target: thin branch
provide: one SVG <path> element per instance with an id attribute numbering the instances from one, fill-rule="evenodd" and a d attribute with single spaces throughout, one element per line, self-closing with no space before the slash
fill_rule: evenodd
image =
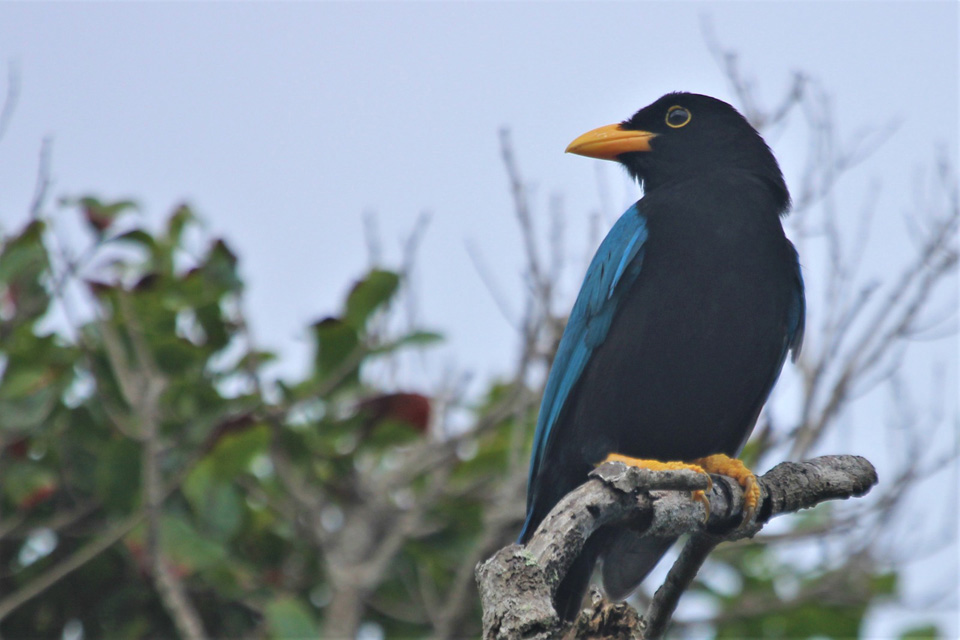
<path id="1" fill-rule="evenodd" d="M 0 621 L 22 605 L 42 593 L 68 575 L 86 564 L 119 541 L 144 520 L 145 512 L 141 510 L 92 541 L 59 563 L 55 565 L 0 601 Z"/>
<path id="2" fill-rule="evenodd" d="M 31 532 L 37 529 L 46 529 L 57 531 L 65 530 L 93 513 L 100 505 L 92 501 L 79 504 L 69 510 L 65 509 L 52 515 L 49 519 L 39 522 L 28 520 L 24 513 L 19 513 L 5 522 L 0 527 L 0 540 L 5 538 L 20 539 L 26 537 Z"/>
<path id="3" fill-rule="evenodd" d="M 512 308 L 507 296 L 503 294 L 502 290 L 484 261 L 480 252 L 475 243 L 468 239 L 465 243 L 466 252 L 484 285 L 504 319 L 513 327 L 519 330 L 520 326 L 516 319 L 516 314 Z"/>
<path id="4" fill-rule="evenodd" d="M 362 216 L 364 232 L 364 237 L 367 247 L 367 252 L 370 269 L 378 267 L 382 264 L 383 256 L 382 244 L 380 239 L 379 220 L 376 212 L 372 210 L 365 210 Z"/>
<path id="5" fill-rule="evenodd" d="M 50 170 L 52 147 L 52 143 L 50 137 L 46 137 L 42 140 L 40 150 L 35 188 L 29 211 L 31 219 L 36 219 L 39 217 L 51 185 Z"/>
<path id="6" fill-rule="evenodd" d="M 8 128 L 19 99 L 21 80 L 18 66 L 11 61 L 8 65 L 8 74 L 7 91 L 2 106 L 0 106 L 0 140 L 2 140 Z"/>
<path id="7" fill-rule="evenodd" d="M 417 326 L 418 301 L 416 293 L 418 289 L 414 286 L 413 277 L 417 255 L 421 244 L 426 234 L 431 218 L 431 214 L 424 210 L 417 218 L 412 229 L 402 243 L 402 258 L 399 272 L 401 280 L 404 284 L 405 305 L 407 329 L 412 332 Z"/>
<path id="8" fill-rule="evenodd" d="M 671 568 L 664 583 L 656 592 L 644 616 L 646 627 L 644 631 L 644 638 L 659 638 L 665 633 L 683 593 L 688 589 L 707 557 L 721 541 L 721 539 L 707 534 L 698 533 L 693 535 L 684 547 L 678 559 Z"/>
<path id="9" fill-rule="evenodd" d="M 536 243 L 536 234 L 527 196 L 525 184 L 521 177 L 516 162 L 509 129 L 500 129 L 501 156 L 506 169 L 514 204 L 515 213 L 521 228 L 521 233 L 525 248 L 525 254 L 528 260 L 528 269 L 534 289 L 538 294 L 545 289 L 549 289 L 550 282 L 544 275 L 541 261 Z"/>

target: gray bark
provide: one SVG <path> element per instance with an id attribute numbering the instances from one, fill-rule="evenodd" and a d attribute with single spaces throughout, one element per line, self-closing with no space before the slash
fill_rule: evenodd
<path id="1" fill-rule="evenodd" d="M 664 632 L 676 603 L 710 550 L 721 541 L 754 536 L 771 517 L 811 507 L 827 500 L 863 496 L 877 483 L 877 473 L 870 462 L 859 456 L 825 456 L 802 462 L 785 462 L 758 478 L 763 496 L 754 521 L 742 523 L 743 492 L 735 480 L 715 475 L 708 491 L 709 518 L 704 504 L 691 498 L 690 491 L 709 488 L 706 476 L 692 471 L 656 472 L 608 462 L 592 472 L 589 480 L 565 497 L 547 516 L 527 545 L 509 545 L 478 566 L 476 571 L 483 609 L 484 640 L 546 640 L 568 634 L 567 638 L 656 638 Z M 659 591 L 643 619 L 623 605 L 609 605 L 595 598 L 593 606 L 585 611 L 571 629 L 564 629 L 553 607 L 552 597 L 563 576 L 589 536 L 600 526 L 626 520 L 644 528 L 647 535 L 670 536 L 693 533 L 689 549 Z"/>

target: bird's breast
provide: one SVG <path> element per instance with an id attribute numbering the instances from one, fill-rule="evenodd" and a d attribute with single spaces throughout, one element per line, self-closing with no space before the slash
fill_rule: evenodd
<path id="1" fill-rule="evenodd" d="M 775 216 L 772 225 L 758 225 L 749 215 L 739 216 L 733 211 L 726 219 L 706 218 L 650 220 L 642 271 L 621 299 L 605 340 L 596 348 L 575 392 L 569 418 L 582 425 L 596 424 L 598 437 L 586 457 L 603 456 L 613 450 L 626 455 L 664 459 L 690 459 L 714 453 L 734 453 L 750 431 L 783 360 L 792 275 L 788 246 Z"/>

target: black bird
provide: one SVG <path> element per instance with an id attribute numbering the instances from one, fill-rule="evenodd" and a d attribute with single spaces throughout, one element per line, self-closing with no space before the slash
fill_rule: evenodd
<path id="1" fill-rule="evenodd" d="M 571 143 L 567 152 L 620 162 L 642 186 L 645 195 L 622 215 L 601 244 L 588 269 L 550 371 L 535 433 L 527 496 L 527 517 L 519 540 L 526 543 L 542 520 L 564 495 L 585 481 L 590 470 L 610 456 L 648 467 L 651 460 L 694 462 L 707 471 L 734 476 L 747 488 L 752 510 L 759 495 L 752 473 L 735 460 L 752 429 L 790 351 L 796 359 L 802 340 L 805 310 L 802 278 L 796 251 L 784 234 L 780 219 L 789 209 L 790 197 L 778 163 L 759 133 L 729 104 L 705 95 L 671 92 L 625 121 L 588 132 Z M 675 540 L 643 538 L 625 527 L 608 527 L 597 532 L 589 541 L 560 586 L 556 598 L 557 612 L 566 620 L 576 616 L 596 561 L 601 561 L 604 589 L 612 599 L 622 599 L 635 589 Z"/>

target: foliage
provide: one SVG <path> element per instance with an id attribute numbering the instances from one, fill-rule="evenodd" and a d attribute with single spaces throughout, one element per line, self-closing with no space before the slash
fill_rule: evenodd
<path id="1" fill-rule="evenodd" d="M 739 576 L 740 588 L 733 595 L 711 592 L 721 607 L 715 631 L 717 639 L 758 638 L 801 638 L 813 635 L 830 638 L 852 638 L 861 636 L 863 621 L 869 604 L 878 598 L 892 596 L 896 585 L 896 573 L 884 573 L 872 568 L 859 572 L 844 570 L 820 571 L 803 571 L 791 565 L 761 546 L 742 546 L 718 550 L 718 559 Z M 703 584 L 700 589 L 710 592 Z"/>
<path id="2" fill-rule="evenodd" d="M 191 208 L 178 206 L 159 233 L 133 223 L 130 202 L 104 203 L 88 197 L 75 202 L 93 233 L 83 270 L 56 253 L 50 227 L 37 219 L 4 241 L 0 258 L 2 373 L 0 380 L 0 514 L 0 609 L 5 637 L 59 636 L 69 621 L 79 621 L 87 637 L 171 636 L 181 630 L 173 619 L 193 615 L 215 636 L 291 637 L 317 634 L 337 589 L 330 560 L 349 569 L 351 551 L 362 555 L 376 548 L 357 528 L 400 521 L 405 513 L 424 511 L 365 590 L 372 606 L 357 614 L 379 622 L 389 636 L 424 634 L 430 621 L 414 584 L 427 578 L 436 589 L 447 588 L 459 555 L 476 543 L 483 511 L 481 487 L 504 468 L 511 420 L 501 420 L 471 440 L 476 455 L 449 464 L 442 491 L 429 479 L 436 469 L 425 459 L 417 469 L 399 463 L 438 447 L 429 432 L 429 399 L 417 393 L 389 394 L 364 384 L 362 370 L 404 350 L 427 346 L 441 337 L 426 331 L 386 336 L 376 327 L 402 284 L 397 273 L 374 268 L 352 287 L 339 314 L 314 324 L 315 359 L 303 378 L 266 387 L 260 375 L 273 354 L 252 349 L 242 314 L 243 288 L 233 251 L 220 239 L 193 253 L 186 238 L 199 231 Z M 189 604 L 179 606 L 157 586 L 156 565 L 163 564 Z M 379 511 L 358 520 L 357 508 L 371 506 L 366 491 L 387 487 L 391 490 L 375 497 Z M 61 569 L 98 542 L 104 549 L 70 572 Z M 23 597 L 50 572 L 63 574 L 37 597 Z M 69 327 L 54 319 L 57 313 L 86 318 Z M 476 605 L 468 629 L 476 633 Z"/>

